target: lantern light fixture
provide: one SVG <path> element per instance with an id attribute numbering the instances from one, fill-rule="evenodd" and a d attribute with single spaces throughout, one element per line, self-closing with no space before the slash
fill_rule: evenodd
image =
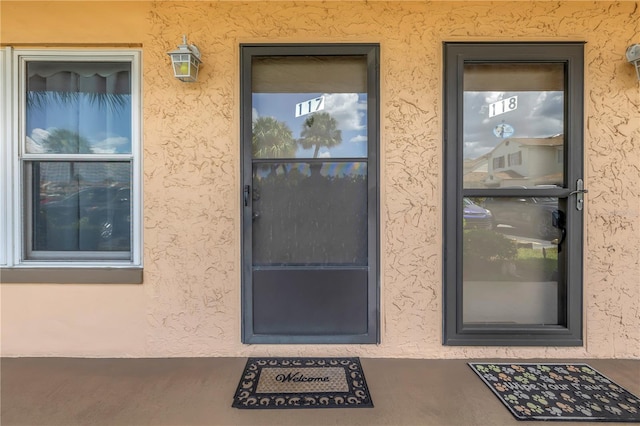
<path id="1" fill-rule="evenodd" d="M 193 82 L 197 81 L 198 71 L 201 64 L 201 54 L 198 48 L 194 44 L 188 45 L 186 35 L 183 35 L 183 40 L 182 44 L 178 45 L 178 49 L 168 52 L 168 54 L 171 58 L 173 68 L 174 76 L 178 79 L 184 82 Z"/>
<path id="2" fill-rule="evenodd" d="M 640 82 L 640 44 L 634 44 L 629 46 L 626 52 L 626 57 L 628 62 L 632 64 L 635 68 L 637 77 Z"/>

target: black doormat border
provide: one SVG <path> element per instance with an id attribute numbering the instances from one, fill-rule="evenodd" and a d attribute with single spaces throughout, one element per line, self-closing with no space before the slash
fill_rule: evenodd
<path id="1" fill-rule="evenodd" d="M 640 398 L 625 389 L 587 364 L 579 363 L 503 363 L 469 362 L 471 368 L 518 420 L 625 422 L 640 422 Z"/>
<path id="2" fill-rule="evenodd" d="M 373 404 L 359 358 L 355 357 L 329 358 L 287 357 L 268 357 L 266 358 L 248 358 L 234 397 L 232 407 L 243 409 L 285 409 L 308 408 L 372 408 Z M 311 392 L 289 393 L 256 393 L 263 367 L 280 368 L 287 368 L 298 367 L 302 370 L 305 368 L 340 367 L 344 368 L 348 386 L 348 392 Z"/>

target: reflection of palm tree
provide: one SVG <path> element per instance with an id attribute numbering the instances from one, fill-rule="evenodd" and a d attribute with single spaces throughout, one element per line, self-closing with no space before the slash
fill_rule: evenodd
<path id="1" fill-rule="evenodd" d="M 297 147 L 290 128 L 286 124 L 271 117 L 261 117 L 253 122 L 252 151 L 253 158 L 281 158 L 294 157 Z"/>
<path id="2" fill-rule="evenodd" d="M 341 143 L 342 139 L 341 130 L 337 129 L 337 122 L 329 113 L 316 113 L 305 120 L 301 134 L 301 138 L 299 141 L 303 148 L 308 149 L 315 146 L 315 149 L 313 158 L 317 158 L 320 147 L 332 147 Z"/>
<path id="3" fill-rule="evenodd" d="M 65 129 L 54 129 L 43 142 L 43 147 L 47 153 L 68 154 L 81 154 L 92 153 L 91 147 L 89 141 L 75 132 Z"/>

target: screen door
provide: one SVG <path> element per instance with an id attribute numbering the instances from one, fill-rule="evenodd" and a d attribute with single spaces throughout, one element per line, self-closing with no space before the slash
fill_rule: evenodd
<path id="1" fill-rule="evenodd" d="M 242 45 L 242 124 L 243 180 L 241 201 L 243 212 L 243 340 L 247 343 L 376 343 L 378 322 L 377 245 L 378 214 L 377 161 L 377 45 Z"/>

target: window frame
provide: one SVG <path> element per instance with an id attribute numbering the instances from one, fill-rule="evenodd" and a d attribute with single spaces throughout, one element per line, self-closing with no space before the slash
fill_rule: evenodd
<path id="1" fill-rule="evenodd" d="M 0 163 L 1 167 L 0 184 L 0 267 L 7 265 L 7 259 L 8 253 L 12 248 L 9 229 L 7 224 L 11 215 L 8 200 L 10 188 L 11 172 L 8 159 L 8 142 L 10 139 L 10 126 L 11 120 L 9 104 L 10 100 L 8 93 L 10 92 L 11 82 L 10 62 L 11 48 L 7 47 L 5 48 L 0 48 L 0 120 L 2 132 L 0 135 Z"/>
<path id="2" fill-rule="evenodd" d="M 583 178 L 584 74 L 584 42 L 557 43 L 553 42 L 444 42 L 443 47 L 444 117 L 443 246 L 443 344 L 455 346 L 475 345 L 490 346 L 583 346 L 583 211 L 577 211 L 575 198 L 570 188 L 577 189 L 577 179 Z M 567 225 L 567 238 L 563 246 L 566 250 L 564 255 L 566 292 L 557 299 L 563 310 L 565 325 L 532 325 L 500 326 L 463 325 L 462 313 L 462 209 L 460 201 L 464 196 L 483 196 L 492 191 L 495 196 L 499 190 L 501 196 L 521 196 L 517 189 L 463 189 L 463 149 L 461 141 L 463 136 L 463 80 L 465 63 L 562 63 L 565 67 L 565 148 L 564 183 L 563 188 L 543 189 L 527 189 L 528 196 L 553 196 L 566 203 Z"/>
<path id="3" fill-rule="evenodd" d="M 6 107 L 1 117 L 7 131 L 2 135 L 4 141 L 1 162 L 7 173 L 3 176 L 2 199 L 6 213 L 0 225 L 7 232 L 2 234 L 2 282 L 85 283 L 141 283 L 143 258 L 142 247 L 142 73 L 142 51 L 137 49 L 15 49 L 8 47 L 4 50 L 5 72 L 1 83 L 6 90 L 2 98 Z M 25 167 L 35 161 L 47 161 L 47 157 L 61 161 L 81 162 L 94 161 L 125 161 L 131 163 L 131 231 L 130 252 L 126 258 L 115 259 L 108 252 L 103 256 L 96 255 L 90 258 L 81 253 L 75 258 L 56 259 L 54 255 L 43 259 L 29 258 L 28 230 L 25 222 L 32 215 L 27 211 L 29 204 Z M 71 154 L 55 155 L 25 153 L 26 97 L 26 64 L 30 61 L 63 62 L 127 62 L 131 64 L 131 154 Z"/>

